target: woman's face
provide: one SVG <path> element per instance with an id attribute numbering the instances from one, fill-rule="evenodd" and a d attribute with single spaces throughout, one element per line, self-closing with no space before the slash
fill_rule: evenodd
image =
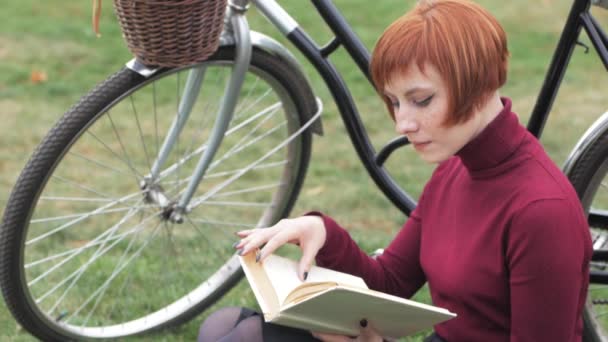
<path id="1" fill-rule="evenodd" d="M 468 121 L 451 126 L 443 125 L 447 117 L 448 99 L 448 89 L 436 69 L 430 64 L 425 64 L 424 73 L 414 64 L 409 68 L 408 72 L 396 76 L 385 86 L 384 93 L 392 103 L 395 116 L 395 126 L 398 133 L 406 136 L 422 159 L 430 163 L 439 163 L 454 155 L 483 129 L 481 115 L 475 113 Z"/>

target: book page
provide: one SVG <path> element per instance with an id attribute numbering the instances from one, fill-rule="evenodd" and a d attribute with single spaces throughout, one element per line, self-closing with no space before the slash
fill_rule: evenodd
<path id="1" fill-rule="evenodd" d="M 238 257 L 249 284 L 264 315 L 265 319 L 272 319 L 278 312 L 280 308 L 280 303 L 273 285 L 264 270 L 261 264 L 255 262 L 255 253 L 250 253 L 246 255 Z"/>
<path id="2" fill-rule="evenodd" d="M 283 308 L 281 312 L 272 322 L 278 324 L 315 331 L 351 335 L 359 335 L 359 321 L 364 318 L 368 320 L 381 335 L 386 338 L 400 338 L 431 327 L 435 324 L 457 316 L 447 310 L 371 290 L 362 290 L 338 286 L 313 295 L 306 299 Z"/>
<path id="3" fill-rule="evenodd" d="M 275 255 L 269 255 L 263 262 L 263 267 L 267 274 L 277 294 L 279 303 L 284 304 L 286 299 L 292 291 L 300 287 L 306 287 L 312 285 L 317 285 L 320 283 L 328 283 L 327 286 L 332 286 L 336 284 L 340 284 L 358 288 L 367 289 L 365 282 L 361 278 L 351 275 L 315 266 L 312 266 L 308 274 L 307 280 L 304 282 L 300 281 L 297 273 L 298 265 L 296 261 Z"/>

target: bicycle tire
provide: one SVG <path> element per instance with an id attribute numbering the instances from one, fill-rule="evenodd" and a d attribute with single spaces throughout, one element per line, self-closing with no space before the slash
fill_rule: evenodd
<path id="1" fill-rule="evenodd" d="M 605 207 L 607 204 L 604 198 L 606 190 L 600 191 L 601 183 L 608 173 L 608 134 L 604 133 L 587 146 L 573 166 L 567 176 L 572 183 L 582 203 L 587 215 L 591 208 Z M 583 342 L 608 342 L 608 322 L 605 315 L 607 308 L 601 313 L 602 308 L 593 302 L 600 298 L 608 298 L 608 286 L 590 284 L 589 291 L 583 314 L 584 329 L 583 334 Z M 594 241 L 594 250 L 608 248 L 603 240 L 608 234 L 608 227 L 602 227 L 590 226 L 592 237 Z M 592 262 L 591 268 L 599 267 L 604 269 L 605 263 Z"/>
<path id="2" fill-rule="evenodd" d="M 3 296 L 12 315 L 30 333 L 43 340 L 107 339 L 140 334 L 184 323 L 207 308 L 241 279 L 242 273 L 232 245 L 237 238 L 229 232 L 243 229 L 230 219 L 254 217 L 253 209 L 237 207 L 248 200 L 263 199 L 254 221 L 245 221 L 248 227 L 268 226 L 288 215 L 296 200 L 304 180 L 310 156 L 311 130 L 307 128 L 281 150 L 281 161 L 259 162 L 258 144 L 277 135 L 282 140 L 302 127 L 306 118 L 304 111 L 310 110 L 305 101 L 313 96 L 304 78 L 281 59 L 254 47 L 249 70 L 240 95 L 247 95 L 238 105 L 231 125 L 232 133 L 254 124 L 258 128 L 247 131 L 249 145 L 231 145 L 237 138 L 225 137 L 215 159 L 232 166 L 257 160 L 258 165 L 236 180 L 247 187 L 222 193 L 223 198 L 239 197 L 222 205 L 201 199 L 194 211 L 206 215 L 195 223 L 191 212 L 182 226 L 168 221 L 150 199 L 151 188 L 134 191 L 139 200 L 119 197 L 117 203 L 126 204 L 124 217 L 119 209 L 98 211 L 106 205 L 72 204 L 88 193 L 88 202 L 114 199 L 114 192 L 131 190 L 142 179 L 137 167 L 149 158 L 145 145 L 152 140 L 158 152 L 160 130 L 138 116 L 154 116 L 154 125 L 169 124 L 156 107 L 168 110 L 174 116 L 175 108 L 162 102 L 171 97 L 163 86 L 176 77 L 176 103 L 180 97 L 180 75 L 191 67 L 161 70 L 148 79 L 126 68 L 111 76 L 85 96 L 62 117 L 38 146 L 19 177 L 9 198 L 0 228 L 0 284 Z M 176 178 L 157 189 L 156 196 L 176 197 L 185 180 L 180 178 L 194 158 L 190 155 L 204 147 L 194 144 L 195 137 L 193 132 L 185 146 L 178 145 L 167 178 Z M 215 70 L 229 70 L 235 55 L 234 47 L 222 47 L 212 57 L 196 66 L 207 66 L 202 91 L 220 86 L 217 94 L 209 92 L 205 99 L 220 99 L 224 87 L 210 78 Z M 284 112 L 284 122 L 272 127 L 273 133 L 267 128 L 275 114 L 239 116 L 253 106 L 262 106 L 269 101 Z M 58 227 L 47 223 L 66 219 L 68 227 L 50 235 L 37 235 L 39 225 Z M 95 292 L 100 299 L 82 298 L 99 284 L 97 273 L 107 274 L 113 265 L 112 272 Z M 160 272 L 157 263 L 188 262 L 188 273 L 166 266 Z M 244 103 L 250 94 L 257 95 L 260 79 L 269 89 L 254 102 Z M 138 242 L 142 245 L 134 266 L 128 265 L 134 257 L 124 255 Z M 112 293 L 111 308 L 103 296 L 110 296 L 109 283 L 117 282 L 122 281 L 122 289 Z M 33 289 L 41 275 L 51 289 L 44 292 Z M 115 115 L 121 108 L 130 106 L 134 112 L 127 126 L 127 115 Z M 112 146 L 96 146 L 101 134 L 119 136 L 104 143 Z M 204 244 L 205 257 L 196 258 L 184 251 L 202 251 L 195 241 Z M 250 185 L 276 176 L 277 184 L 255 187 Z M 127 153 L 140 141 L 146 156 Z M 97 225 L 110 228 L 93 239 L 87 233 L 95 231 Z M 73 263 L 80 266 L 67 269 L 65 280 L 53 274 Z M 201 194 L 206 180 L 216 186 L 209 172 L 196 190 Z M 83 305 L 91 305 L 95 304 L 84 319 L 80 313 Z M 138 214 L 140 222 L 123 234 L 117 231 L 137 221 Z M 152 232 L 145 232 L 148 222 L 158 221 Z M 75 191 L 64 196 L 60 192 L 74 184 Z M 62 252 L 45 257 L 56 244 Z M 232 237 L 221 241 L 213 236 L 219 234 Z M 184 290 L 171 298 L 171 290 L 177 293 L 182 282 Z M 116 177 L 131 171 L 136 177 Z M 52 307 L 46 304 L 50 296 L 56 300 Z M 204 136 L 205 129 L 198 128 L 192 131 Z M 112 151 L 116 152 L 116 164 L 111 164 Z M 165 239 L 157 238 L 160 230 L 169 237 Z M 58 285 L 63 294 L 50 293 Z M 220 169 L 215 175 L 228 173 L 234 171 Z M 113 250 L 115 245 L 123 252 L 121 257 Z M 33 272 L 41 264 L 48 264 L 45 269 Z M 92 175 L 84 171 L 81 165 L 89 166 Z M 161 304 L 152 303 L 166 297 L 170 298 Z M 45 240 L 54 240 L 42 246 L 36 246 Z M 86 182 L 98 182 L 93 189 Z M 157 136 L 150 138 L 148 131 L 154 131 Z M 147 243 L 137 241 L 143 234 Z M 122 140 L 138 136 L 126 144 Z M 177 240 L 181 244 L 179 249 L 173 248 Z M 211 208 L 225 205 L 227 210 Z M 93 155 L 81 146 L 94 150 Z M 147 109 L 153 101 L 154 111 Z M 84 274 L 91 278 L 86 284 Z M 105 191 L 112 195 L 104 199 Z M 177 189 L 169 190 L 168 183 Z"/>

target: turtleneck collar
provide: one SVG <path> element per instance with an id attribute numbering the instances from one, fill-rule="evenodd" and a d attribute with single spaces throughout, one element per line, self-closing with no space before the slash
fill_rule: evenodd
<path id="1" fill-rule="evenodd" d="M 511 111 L 511 99 L 504 97 L 500 97 L 504 107 L 499 114 L 483 129 L 481 133 L 468 143 L 456 154 L 470 173 L 474 175 L 485 170 L 491 169 L 499 165 L 504 161 L 517 149 L 525 135 L 526 129 L 520 125 L 516 114 Z"/>

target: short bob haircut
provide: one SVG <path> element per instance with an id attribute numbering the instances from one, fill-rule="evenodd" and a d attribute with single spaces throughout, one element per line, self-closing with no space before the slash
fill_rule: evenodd
<path id="1" fill-rule="evenodd" d="M 505 83 L 509 53 L 507 47 L 506 34 L 496 19 L 487 11 L 475 3 L 463 0 L 420 0 L 416 6 L 389 26 L 378 40 L 371 59 L 370 70 L 374 84 L 384 100 L 393 119 L 394 115 L 392 103 L 383 93 L 385 87 L 397 73 L 405 73 L 414 62 L 424 74 L 424 68 L 427 63 L 435 67 L 445 82 L 448 90 L 448 116 L 444 124 L 449 126 L 467 121 L 476 110 L 486 102 L 491 94 Z"/>

